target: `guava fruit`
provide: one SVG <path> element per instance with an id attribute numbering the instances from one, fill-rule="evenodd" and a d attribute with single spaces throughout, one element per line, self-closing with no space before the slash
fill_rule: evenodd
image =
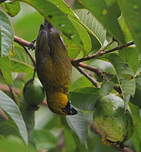
<path id="1" fill-rule="evenodd" d="M 33 79 L 35 80 L 29 80 L 25 85 L 23 90 L 23 94 L 25 102 L 28 104 L 37 106 L 42 103 L 43 100 L 45 96 L 44 90 L 39 80 L 37 79 Z"/>
<path id="2" fill-rule="evenodd" d="M 98 100 L 95 106 L 94 117 L 94 124 L 97 132 L 101 135 L 102 139 L 103 142 L 109 144 L 118 144 L 122 143 L 126 140 L 132 135 L 133 129 L 133 124 L 131 114 L 128 108 L 125 110 L 124 100 L 114 94 L 110 94 L 108 95 L 103 97 Z"/>

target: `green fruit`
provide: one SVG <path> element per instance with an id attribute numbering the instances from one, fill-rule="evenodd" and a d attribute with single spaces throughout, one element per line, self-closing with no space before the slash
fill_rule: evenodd
<path id="1" fill-rule="evenodd" d="M 96 108 L 94 112 L 94 124 L 98 133 L 101 135 L 102 139 L 105 143 L 110 143 L 108 144 L 115 143 L 122 143 L 132 135 L 133 125 L 131 115 L 128 108 L 128 110 L 125 110 L 125 108 L 124 101 L 119 97 L 113 94 L 109 94 L 109 95 L 102 97 L 96 104 Z"/>
<path id="2" fill-rule="evenodd" d="M 31 105 L 33 105 L 37 106 L 42 103 L 42 102 L 44 99 L 45 95 L 44 90 L 39 80 L 35 79 L 36 80 L 30 80 L 26 83 L 24 87 L 23 94 L 25 102 Z"/>
<path id="3" fill-rule="evenodd" d="M 131 99 L 131 102 L 141 108 L 141 76 L 140 76 L 136 78 L 136 88 L 134 97 Z"/>

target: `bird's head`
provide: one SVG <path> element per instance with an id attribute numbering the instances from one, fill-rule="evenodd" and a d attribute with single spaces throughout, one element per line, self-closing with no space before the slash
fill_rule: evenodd
<path id="1" fill-rule="evenodd" d="M 72 106 L 68 99 L 68 97 L 65 93 L 59 92 L 56 92 L 52 93 L 47 93 L 47 98 L 48 106 L 52 112 L 53 111 L 55 113 L 62 115 L 73 115 L 77 114 L 77 112 Z"/>

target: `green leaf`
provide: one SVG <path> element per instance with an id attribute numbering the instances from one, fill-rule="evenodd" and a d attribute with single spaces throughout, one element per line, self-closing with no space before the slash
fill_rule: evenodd
<path id="1" fill-rule="evenodd" d="M 133 38 L 134 38 L 136 44 L 139 51 L 140 53 L 141 51 L 141 44 L 140 46 L 141 40 L 141 29 L 140 31 L 141 23 L 141 16 L 140 18 L 141 10 L 141 1 L 139 0 L 127 0 L 129 1 L 125 0 L 117 0 L 118 3 L 120 7 L 121 11 L 122 14 L 129 29 L 131 33 Z"/>
<path id="2" fill-rule="evenodd" d="M 140 147 L 141 143 L 141 128 L 140 130 L 141 126 L 141 122 L 140 111 L 138 107 L 130 103 L 130 107 L 131 109 L 132 115 L 134 126 L 134 133 L 132 137 L 131 136 L 131 140 L 133 144 L 136 151 L 136 152 L 140 152 L 141 150 L 141 145 Z"/>
<path id="3" fill-rule="evenodd" d="M 67 4 L 68 3 L 64 3 L 66 2 L 62 0 L 55 0 L 51 1 L 53 0 L 48 0 L 49 2 L 53 4 L 63 12 L 66 14 L 75 18 L 76 17 L 74 12 L 73 11 Z"/>
<path id="4" fill-rule="evenodd" d="M 92 47 L 91 40 L 91 39 L 88 33 L 84 27 L 76 20 L 74 20 L 74 19 L 70 17 L 71 18 L 69 18 L 72 23 L 76 29 L 82 41 L 84 48 L 84 55 L 86 55 L 90 52 Z"/>
<path id="5" fill-rule="evenodd" d="M 1 58 L 0 59 L 0 68 L 4 78 L 7 84 L 11 85 L 13 82 L 13 80 L 11 72 L 11 63 L 8 57 L 3 57 Z"/>
<path id="6" fill-rule="evenodd" d="M 124 62 L 128 62 L 127 63 L 131 69 L 132 69 L 134 73 L 136 73 L 139 63 L 139 53 L 136 48 L 128 47 L 130 48 L 125 48 L 121 51 L 119 52 L 121 57 L 126 61 Z"/>
<path id="7" fill-rule="evenodd" d="M 22 142 L 20 141 L 22 140 L 17 139 L 15 140 L 3 138 L 0 140 L 0 151 L 3 152 L 19 152 L 20 149 L 20 152 L 34 152 L 36 151 L 28 147 Z"/>
<path id="8" fill-rule="evenodd" d="M 23 7 L 22 6 L 22 11 L 21 13 L 22 15 L 18 14 L 15 18 L 14 22 L 12 22 L 13 24 L 14 29 L 16 29 L 15 32 L 15 34 L 24 39 L 31 42 L 32 41 L 35 39 L 36 39 L 40 25 L 43 21 L 43 17 L 36 11 L 33 11 L 32 7 L 28 6 L 27 8 L 27 5 L 25 6 L 25 3 L 24 6 L 26 7 Z M 14 49 L 13 49 L 15 53 L 15 49 L 19 49 L 17 51 L 18 53 L 18 51 L 22 49 L 23 50 L 23 48 L 16 43 L 15 42 Z M 32 20 L 34 21 L 34 25 L 33 27 L 33 22 L 29 22 Z M 20 51 L 19 55 L 22 52 Z M 27 14 L 28 11 L 28 16 Z M 23 14 L 22 13 L 23 11 Z M 23 52 L 25 51 L 22 51 Z"/>
<path id="9" fill-rule="evenodd" d="M 111 3 L 111 5 L 107 5 L 104 0 L 92 0 L 94 1 L 88 0 L 80 0 L 81 4 L 85 7 L 92 12 L 92 14 L 96 17 L 99 22 L 101 22 L 108 31 L 109 32 L 113 35 L 112 36 L 119 40 L 119 41 L 124 42 L 124 37 L 121 29 L 119 25 L 118 20 L 117 20 L 120 15 L 120 11 L 117 4 L 115 3 Z"/>
<path id="10" fill-rule="evenodd" d="M 94 110 L 94 106 L 96 102 L 99 97 L 99 90 L 98 88 L 90 87 L 84 87 L 86 88 L 81 88 L 77 89 L 72 92 L 70 92 L 70 96 L 72 104 L 80 109 L 85 110 Z"/>
<path id="11" fill-rule="evenodd" d="M 56 0 L 53 1 L 49 0 L 42 0 L 42 2 L 41 2 L 37 0 L 19 0 L 27 3 L 33 7 L 43 16 L 48 20 L 67 37 L 72 40 L 72 42 L 76 44 L 81 48 L 83 42 L 83 50 L 87 51 L 86 49 L 91 47 L 90 44 L 91 44 L 90 41 L 89 36 L 87 32 L 79 22 L 77 17 L 73 11 L 68 7 L 64 1 Z M 72 23 L 72 20 L 75 20 L 73 23 L 76 21 L 78 23 L 75 23 L 79 26 L 80 30 L 84 32 L 84 37 L 80 36 L 81 33 L 80 32 L 78 33 L 76 25 L 74 26 Z M 84 42 L 85 40 L 85 44 Z M 90 51 L 89 49 L 88 50 L 89 51 Z"/>
<path id="12" fill-rule="evenodd" d="M 34 130 L 32 135 L 32 139 L 35 144 L 36 144 L 36 148 L 40 150 L 41 149 L 45 149 L 49 150 L 56 147 L 57 142 L 57 138 L 50 132 L 48 131 L 50 130 Z"/>
<path id="13" fill-rule="evenodd" d="M 76 115 L 72 116 L 66 116 L 66 119 L 69 126 L 77 135 L 82 143 L 86 143 L 86 141 L 88 134 L 88 123 L 84 118 L 84 116 L 82 112 L 80 112 Z"/>
<path id="14" fill-rule="evenodd" d="M 114 68 L 112 64 L 109 62 L 99 59 L 96 59 L 90 63 L 90 65 L 95 67 L 103 71 L 104 72 L 112 74 L 115 74 Z"/>
<path id="15" fill-rule="evenodd" d="M 70 87 L 70 91 L 74 91 L 75 89 L 87 87 L 91 87 L 94 85 L 85 77 L 83 76 L 81 77 L 72 83 Z"/>
<path id="16" fill-rule="evenodd" d="M 10 72 L 10 71 L 3 69 L 1 69 L 2 74 L 4 78 L 4 79 L 8 85 L 12 85 L 13 82 L 12 75 Z"/>
<path id="17" fill-rule="evenodd" d="M 15 62 L 18 61 L 27 65 L 31 66 L 32 64 L 31 60 L 27 54 L 24 50 L 22 50 L 24 49 L 19 46 L 14 46 L 14 51 L 12 56 L 10 56 L 10 60 L 14 62 L 15 60 Z"/>
<path id="18" fill-rule="evenodd" d="M 105 3 L 108 5 L 113 5 L 111 4 L 115 3 L 116 0 L 105 0 Z"/>
<path id="19" fill-rule="evenodd" d="M 0 123 L 0 135 L 7 136 L 11 135 L 18 136 L 19 136 L 19 132 L 17 127 L 15 123 L 11 120 L 1 120 Z"/>
<path id="20" fill-rule="evenodd" d="M 0 38 L 1 36 L 0 41 L 0 56 L 6 56 L 10 53 L 9 52 L 12 48 L 13 41 L 14 35 L 13 28 L 12 30 L 11 24 L 8 17 L 7 16 L 7 15 L 0 10 Z"/>
<path id="21" fill-rule="evenodd" d="M 115 54 L 110 54 L 108 57 L 108 58 L 111 62 L 113 65 L 115 69 L 117 78 L 119 82 L 119 84 L 121 88 L 123 97 L 125 101 L 129 101 L 130 97 L 134 95 L 135 93 L 136 81 L 135 83 L 134 72 L 133 73 L 132 69 L 129 68 L 128 64 L 124 61 L 123 60 L 121 57 Z"/>
<path id="22" fill-rule="evenodd" d="M 7 84 L 11 85 L 13 83 L 12 72 L 25 72 L 27 74 L 32 74 L 33 72 L 33 67 L 30 65 L 25 63 L 18 60 L 7 57 L 4 57 L 0 58 L 0 68 L 2 72 L 4 78 Z"/>
<path id="23" fill-rule="evenodd" d="M 71 133 L 69 129 L 65 128 L 64 131 L 64 139 L 66 147 L 67 152 L 70 152 L 75 151 L 76 145 L 75 140 L 72 133 Z"/>
<path id="24" fill-rule="evenodd" d="M 35 124 L 35 110 L 31 110 L 29 105 L 27 104 L 25 100 L 23 100 L 22 102 L 21 100 L 20 106 L 20 110 L 22 114 L 23 119 L 27 129 L 28 137 L 28 141 L 30 145 L 32 142 L 31 138 L 32 136 L 33 129 Z"/>
<path id="25" fill-rule="evenodd" d="M 112 90 L 114 86 L 114 83 L 110 81 L 111 82 L 104 82 L 101 87 L 100 92 L 99 92 L 101 96 L 105 96 L 109 94 Z"/>
<path id="26" fill-rule="evenodd" d="M 82 48 L 74 43 L 72 42 L 74 41 L 70 41 L 72 40 L 66 37 L 66 36 L 62 34 L 63 35 L 61 35 L 66 45 L 69 57 L 74 58 L 76 58 L 80 53 L 81 50 L 82 52 Z"/>
<path id="27" fill-rule="evenodd" d="M 28 143 L 28 136 L 26 127 L 24 122 L 23 119 L 22 115 L 18 107 L 14 101 L 4 93 L 1 90 L 0 92 L 0 108 L 1 108 L 13 119 L 17 126 L 19 130 L 21 136 L 26 144 Z"/>
<path id="28" fill-rule="evenodd" d="M 33 69 L 34 70 L 32 66 L 28 64 L 22 62 L 18 60 L 12 59 L 10 59 L 11 63 L 11 68 L 12 72 L 22 72 L 29 73 L 33 73 Z"/>
<path id="29" fill-rule="evenodd" d="M 8 2 L 4 3 L 1 5 L 5 12 L 8 14 L 13 17 L 15 16 L 19 13 L 20 9 L 20 3 L 16 1 L 14 2 Z"/>
<path id="30" fill-rule="evenodd" d="M 101 45 L 103 45 L 106 39 L 106 31 L 102 25 L 92 14 L 89 10 L 85 9 L 78 9 L 76 10 L 75 11 L 75 12 L 78 16 L 81 22 L 93 36 L 95 36 L 97 40 L 98 40 Z"/>
<path id="31" fill-rule="evenodd" d="M 124 17 L 122 16 L 124 15 L 121 15 L 118 20 L 120 25 L 125 37 L 125 39 L 128 43 L 128 41 L 132 41 L 133 39 L 128 27 L 126 22 L 125 21 Z"/>

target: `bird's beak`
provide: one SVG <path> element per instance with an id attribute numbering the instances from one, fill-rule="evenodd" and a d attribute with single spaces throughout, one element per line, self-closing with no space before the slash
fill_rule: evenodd
<path id="1" fill-rule="evenodd" d="M 67 115 L 74 115 L 78 113 L 76 109 L 74 108 L 73 107 L 70 103 L 69 101 L 66 106 L 63 110 L 66 114 L 67 112 Z"/>

